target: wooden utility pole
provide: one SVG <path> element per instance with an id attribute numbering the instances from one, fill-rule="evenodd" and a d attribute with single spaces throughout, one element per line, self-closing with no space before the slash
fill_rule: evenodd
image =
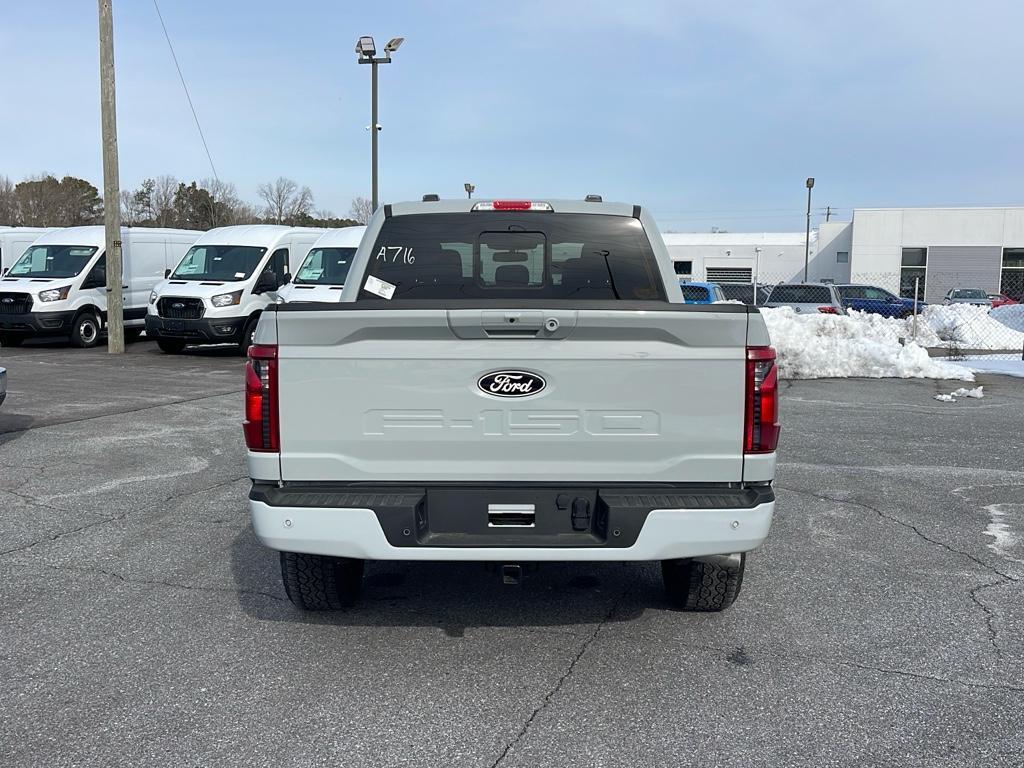
<path id="1" fill-rule="evenodd" d="M 112 0 L 98 0 L 99 18 L 101 108 L 104 191 L 108 350 L 110 354 L 124 354 L 123 297 L 119 178 L 117 143 L 112 8 Z"/>

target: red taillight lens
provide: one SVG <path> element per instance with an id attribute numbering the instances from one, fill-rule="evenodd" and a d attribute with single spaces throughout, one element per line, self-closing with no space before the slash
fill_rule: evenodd
<path id="1" fill-rule="evenodd" d="M 829 305 L 824 306 L 820 306 L 817 308 L 819 313 L 830 314 L 838 315 L 839 313 L 836 307 Z"/>
<path id="2" fill-rule="evenodd" d="M 249 349 L 249 358 L 246 366 L 245 379 L 245 417 L 243 428 L 246 444 L 250 451 L 267 452 L 277 452 L 280 445 L 279 428 L 278 375 L 277 347 L 269 345 L 252 345 Z"/>
<path id="3" fill-rule="evenodd" d="M 744 453 L 769 453 L 776 450 L 780 429 L 778 421 L 778 382 L 775 350 L 771 347 L 748 347 L 746 366 L 746 399 L 744 429 Z"/>

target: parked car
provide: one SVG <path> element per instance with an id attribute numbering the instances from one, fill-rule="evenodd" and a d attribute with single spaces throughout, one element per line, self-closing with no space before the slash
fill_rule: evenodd
<path id="1" fill-rule="evenodd" d="M 837 284 L 836 288 L 841 297 L 846 308 L 881 315 L 887 317 L 901 318 L 911 316 L 914 310 L 914 300 L 910 298 L 900 297 L 884 289 L 875 286 L 855 284 Z M 918 312 L 927 304 L 922 301 L 917 301 Z"/>
<path id="2" fill-rule="evenodd" d="M 1001 306 L 1018 304 L 1018 301 L 1002 293 L 990 294 L 992 293 L 986 295 L 991 303 L 992 308 L 996 308 Z"/>
<path id="3" fill-rule="evenodd" d="M 943 304 L 969 304 L 973 305 L 991 307 L 992 303 L 986 291 L 978 288 L 953 288 L 948 291 L 943 300 Z"/>
<path id="4" fill-rule="evenodd" d="M 92 347 L 99 343 L 106 324 L 107 305 L 105 235 L 104 226 L 82 226 L 51 230 L 36 239 L 0 280 L 0 345 L 15 346 L 29 336 L 69 336 L 76 347 Z M 168 268 L 177 262 L 202 233 L 189 230 L 138 227 L 121 229 L 123 315 L 126 336 L 138 335 L 143 331 L 149 296 Z"/>
<path id="5" fill-rule="evenodd" d="M 354 226 L 337 229 L 332 229 L 325 233 L 315 242 L 291 281 L 278 290 L 278 301 L 283 302 L 315 301 L 320 302 L 339 302 L 352 258 L 365 232 L 366 226 Z"/>
<path id="6" fill-rule="evenodd" d="M 719 301 L 727 301 L 726 297 L 718 284 L 707 282 L 680 282 L 680 286 L 683 296 L 684 302 L 690 304 L 712 304 Z"/>
<path id="7" fill-rule="evenodd" d="M 723 294 L 727 300 L 742 301 L 744 304 L 762 306 L 766 300 L 771 291 L 772 286 L 765 284 L 756 284 L 756 302 L 755 299 L 755 284 L 751 283 L 720 283 L 719 286 Z"/>
<path id="8" fill-rule="evenodd" d="M 155 287 L 150 296 L 148 312 L 145 317 L 147 336 L 155 338 L 161 350 L 169 354 L 179 353 L 188 345 L 235 344 L 242 355 L 248 349 L 260 314 L 270 305 L 277 303 L 279 289 L 291 280 L 290 265 L 300 265 L 313 245 L 327 230 L 277 225 L 238 225 L 213 229 L 203 233 L 173 271 Z"/>
<path id="9" fill-rule="evenodd" d="M 686 305 L 654 219 L 637 205 L 595 202 L 447 200 L 386 205 L 375 212 L 349 271 L 340 303 L 278 303 L 263 312 L 247 364 L 244 431 L 252 486 L 248 497 L 255 533 L 263 544 L 278 551 L 288 599 L 305 610 L 335 610 L 357 599 L 365 560 L 495 561 L 507 581 L 519 581 L 522 563 L 542 561 L 660 561 L 669 599 L 683 610 L 720 611 L 739 593 L 746 556 L 767 537 L 773 512 L 777 438 L 777 369 L 765 322 L 757 310 L 740 304 Z M 553 252 L 562 257 L 560 270 L 549 268 Z"/>
<path id="10" fill-rule="evenodd" d="M 845 314 L 845 305 L 835 285 L 819 283 L 796 283 L 774 285 L 765 302 L 765 307 L 774 307 L 789 306 L 799 313 Z"/>
<path id="11" fill-rule="evenodd" d="M 6 398 L 7 390 L 7 376 L 6 369 L 0 366 L 0 404 L 1 406 Z"/>

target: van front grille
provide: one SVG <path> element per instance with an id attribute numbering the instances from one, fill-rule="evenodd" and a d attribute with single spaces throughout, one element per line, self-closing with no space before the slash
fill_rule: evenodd
<path id="1" fill-rule="evenodd" d="M 0 293 L 0 314 L 25 314 L 31 312 L 32 302 L 31 294 L 17 293 L 6 293 Z"/>
<path id="2" fill-rule="evenodd" d="M 159 317 L 173 319 L 197 319 L 202 317 L 204 313 L 204 306 L 201 299 L 184 297 L 161 297 L 157 303 Z"/>

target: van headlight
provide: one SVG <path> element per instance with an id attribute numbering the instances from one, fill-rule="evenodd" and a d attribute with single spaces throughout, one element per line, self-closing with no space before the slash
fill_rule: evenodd
<path id="1" fill-rule="evenodd" d="M 157 300 L 158 296 L 155 290 L 150 292 L 149 301 L 150 304 L 154 304 Z"/>
<path id="2" fill-rule="evenodd" d="M 225 307 L 239 304 L 242 293 L 242 290 L 241 290 L 230 293 L 215 295 L 211 299 L 211 304 L 215 307 Z"/>
<path id="3" fill-rule="evenodd" d="M 39 293 L 38 297 L 41 302 L 51 302 L 66 299 L 70 290 L 70 286 L 65 286 L 60 288 L 46 290 Z"/>

